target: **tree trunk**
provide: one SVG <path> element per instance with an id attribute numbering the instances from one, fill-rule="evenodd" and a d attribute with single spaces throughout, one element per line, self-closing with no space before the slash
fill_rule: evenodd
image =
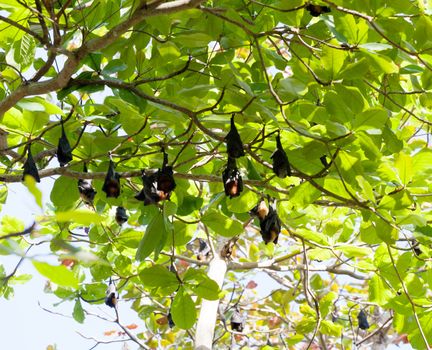
<path id="1" fill-rule="evenodd" d="M 212 349 L 212 345 L 217 317 L 219 303 L 219 299 L 214 301 L 203 299 L 201 304 L 201 308 L 196 331 L 195 344 L 195 350 L 208 350 Z M 216 256 L 210 261 L 208 273 L 208 277 L 216 281 L 216 282 L 221 289 L 227 269 L 227 262 L 217 253 Z"/>

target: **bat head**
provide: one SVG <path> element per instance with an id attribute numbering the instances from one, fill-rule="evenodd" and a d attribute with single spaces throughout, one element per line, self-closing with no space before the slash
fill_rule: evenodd
<path id="1" fill-rule="evenodd" d="M 260 221 L 264 220 L 267 215 L 268 215 L 269 211 L 269 209 L 265 201 L 263 200 L 261 200 L 256 206 L 249 211 L 250 214 L 258 217 Z"/>

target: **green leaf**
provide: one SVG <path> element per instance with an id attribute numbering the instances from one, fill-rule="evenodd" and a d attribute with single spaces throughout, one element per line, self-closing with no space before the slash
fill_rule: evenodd
<path id="1" fill-rule="evenodd" d="M 218 300 L 219 298 L 219 293 L 220 291 L 218 286 L 216 282 L 213 280 L 207 277 L 207 278 L 200 282 L 193 289 L 196 294 L 200 297 L 209 300 Z"/>
<path id="2" fill-rule="evenodd" d="M 41 209 L 42 207 L 42 192 L 38 189 L 36 185 L 36 181 L 33 177 L 33 176 L 26 175 L 24 179 L 24 183 L 25 185 L 29 191 L 33 196 L 34 197 L 37 204 Z"/>
<path id="3" fill-rule="evenodd" d="M 81 304 L 80 299 L 77 299 L 75 303 L 74 309 L 73 312 L 73 318 L 79 323 L 84 323 L 85 317 L 84 311 Z"/>
<path id="4" fill-rule="evenodd" d="M 416 226 L 416 231 L 421 233 L 426 236 L 431 237 L 432 237 L 432 226 Z"/>
<path id="5" fill-rule="evenodd" d="M 69 177 L 64 176 L 60 176 L 54 183 L 54 185 L 51 191 L 50 199 L 55 206 L 61 210 L 66 210 L 72 208 L 75 204 L 79 197 L 79 193 L 78 189 L 77 180 Z"/>
<path id="6" fill-rule="evenodd" d="M 407 190 L 403 190 L 396 193 L 389 195 L 384 195 L 379 204 L 379 207 L 385 209 L 396 210 L 400 210 L 406 208 L 407 208 L 412 205 L 413 201 L 410 195 Z"/>
<path id="7" fill-rule="evenodd" d="M 139 244 L 136 254 L 136 260 L 141 261 L 147 257 L 159 246 L 161 246 L 162 239 L 167 236 L 167 231 L 163 214 L 159 211 L 153 218 L 149 225 L 148 225 L 145 233 L 142 239 Z"/>
<path id="8" fill-rule="evenodd" d="M 177 211 L 178 215 L 185 216 L 190 214 L 194 211 L 200 209 L 203 203 L 203 198 L 194 196 L 186 195 L 183 199 L 180 206 L 179 206 Z"/>
<path id="9" fill-rule="evenodd" d="M 400 180 L 403 185 L 407 185 L 412 179 L 413 175 L 413 166 L 412 157 L 408 155 L 400 152 L 395 161 L 395 166 L 398 171 L 399 176 Z"/>
<path id="10" fill-rule="evenodd" d="M 215 232 L 216 234 L 221 235 L 227 237 L 232 237 L 243 232 L 244 231 L 243 226 L 239 221 L 231 219 L 215 211 L 208 211 L 202 218 L 202 222 Z"/>
<path id="11" fill-rule="evenodd" d="M 326 294 L 319 300 L 319 305 L 321 314 L 324 319 L 333 309 L 334 301 L 337 297 L 337 293 L 334 292 L 330 292 Z"/>
<path id="12" fill-rule="evenodd" d="M 373 252 L 372 249 L 365 247 L 359 247 L 354 245 L 351 245 L 347 246 L 341 246 L 336 249 L 342 252 L 349 258 L 371 256 Z"/>
<path id="13" fill-rule="evenodd" d="M 321 197 L 321 192 L 314 187 L 310 182 L 306 182 L 294 187 L 290 192 L 290 196 L 289 200 L 292 205 L 297 208 L 297 207 L 302 208 L 312 203 L 316 200 Z"/>
<path id="14" fill-rule="evenodd" d="M 44 262 L 33 261 L 33 265 L 40 274 L 47 278 L 52 282 L 58 285 L 66 287 L 70 287 L 75 289 L 78 288 L 78 280 L 72 271 L 68 270 L 65 266 L 61 265 L 57 266 L 54 266 Z"/>
<path id="15" fill-rule="evenodd" d="M 198 33 L 189 33 L 186 35 L 177 35 L 175 38 L 176 42 L 181 43 L 182 46 L 191 47 L 204 47 L 208 45 L 208 44 L 212 39 L 210 36 L 204 33 L 200 33 L 196 32 Z"/>
<path id="16" fill-rule="evenodd" d="M 379 219 L 376 223 L 376 232 L 379 238 L 380 238 L 385 242 L 391 244 L 393 244 L 396 239 L 398 238 L 398 231 L 387 222 L 381 219 Z"/>
<path id="17" fill-rule="evenodd" d="M 174 203 L 170 201 L 166 201 L 165 203 L 164 201 L 163 210 L 164 218 L 167 219 L 171 216 L 176 214 L 177 210 L 177 205 Z"/>
<path id="18" fill-rule="evenodd" d="M 338 75 L 342 68 L 347 54 L 341 50 L 337 50 L 326 45 L 323 45 L 323 53 L 321 57 L 321 63 L 326 71 L 330 72 L 330 79 L 335 79 Z M 334 42 L 337 43 L 336 39 Z"/>
<path id="19" fill-rule="evenodd" d="M 369 68 L 368 60 L 364 57 L 352 63 L 347 64 L 342 70 L 340 74 L 340 78 L 341 77 L 348 80 L 358 79 L 362 79 L 368 70 Z"/>
<path id="20" fill-rule="evenodd" d="M 192 328 L 195 323 L 196 319 L 196 310 L 195 305 L 190 295 L 186 293 L 182 287 L 180 287 L 175 296 L 172 303 L 171 308 L 171 312 L 174 323 L 181 329 L 188 329 Z"/>
<path id="21" fill-rule="evenodd" d="M 127 67 L 127 66 L 122 60 L 118 59 L 113 59 L 115 60 L 110 61 L 104 68 L 102 72 L 105 74 L 110 75 L 117 72 L 124 71 Z"/>
<path id="22" fill-rule="evenodd" d="M 303 95 L 307 92 L 307 88 L 305 84 L 299 80 L 291 77 L 280 80 L 277 85 L 279 93 L 284 95 L 285 98 L 294 98 Z"/>
<path id="23" fill-rule="evenodd" d="M 163 60 L 167 62 L 178 58 L 182 55 L 179 49 L 175 43 L 171 42 L 167 42 L 167 43 L 157 45 L 158 50 Z"/>
<path id="24" fill-rule="evenodd" d="M 23 222 L 20 220 L 12 216 L 6 215 L 5 215 L 1 217 L 1 234 L 7 234 L 12 233 L 19 232 L 23 231 L 25 227 Z"/>
<path id="25" fill-rule="evenodd" d="M 127 247 L 136 249 L 138 246 L 143 236 L 143 232 L 134 230 L 132 229 L 123 229 L 117 237 L 116 240 L 120 245 L 123 245 Z"/>
<path id="26" fill-rule="evenodd" d="M 179 282 L 174 273 L 169 271 L 167 268 L 161 265 L 155 265 L 149 268 L 146 268 L 140 271 L 139 276 L 145 287 L 165 287 L 178 286 Z"/>
<path id="27" fill-rule="evenodd" d="M 381 306 L 384 306 L 393 296 L 393 294 L 386 283 L 378 275 L 374 275 L 368 282 L 369 290 L 369 300 L 374 303 L 376 303 Z"/>
<path id="28" fill-rule="evenodd" d="M 342 84 L 335 84 L 335 90 L 337 91 L 338 95 L 342 100 L 346 101 L 350 101 L 348 106 L 352 111 L 353 113 L 357 114 L 362 112 L 367 106 L 367 101 L 363 96 L 359 88 L 351 86 L 346 86 Z"/>
<path id="29" fill-rule="evenodd" d="M 337 338 L 341 336 L 343 329 L 342 325 L 338 324 L 336 324 L 328 320 L 322 320 L 320 328 L 320 332 L 331 336 L 338 337 Z"/>
<path id="30" fill-rule="evenodd" d="M 362 50 L 362 51 L 370 60 L 375 66 L 378 71 L 388 74 L 398 73 L 399 68 L 398 67 L 389 57 L 375 53 L 377 52 L 372 53 Z"/>
<path id="31" fill-rule="evenodd" d="M 30 66 L 34 58 L 36 48 L 36 44 L 34 38 L 30 35 L 26 34 L 19 40 L 15 41 L 14 46 L 14 58 L 15 62 L 21 66 L 23 71 Z"/>
<path id="32" fill-rule="evenodd" d="M 353 125 L 353 128 L 357 130 L 367 130 L 372 128 L 381 129 L 385 123 L 389 118 L 387 113 L 384 109 L 377 107 L 366 110 L 355 117 Z"/>
<path id="33" fill-rule="evenodd" d="M 189 268 L 186 272 L 183 277 L 183 281 L 187 287 L 189 287 L 200 297 L 210 300 L 215 300 L 219 299 L 219 295 L 220 291 L 218 286 L 216 282 L 212 279 L 208 277 L 206 273 L 202 270 L 192 269 L 194 268 Z"/>
<path id="34" fill-rule="evenodd" d="M 58 222 L 73 222 L 79 224 L 85 225 L 89 225 L 93 223 L 97 224 L 103 222 L 103 217 L 96 213 L 89 210 L 79 209 L 65 212 L 60 212 L 56 213 L 55 218 Z"/>
<path id="35" fill-rule="evenodd" d="M 307 240 L 321 244 L 327 245 L 328 243 L 327 238 L 321 233 L 317 231 L 310 230 L 301 228 L 299 228 L 296 232 L 299 236 Z"/>
<path id="36" fill-rule="evenodd" d="M 240 197 L 235 197 L 231 199 L 227 199 L 227 207 L 231 212 L 236 213 L 244 213 L 249 211 L 257 202 L 259 198 L 259 196 L 255 193 L 246 189 L 241 193 Z"/>
<path id="37" fill-rule="evenodd" d="M 356 17 L 349 14 L 341 14 L 334 17 L 335 22 L 337 31 L 344 36 L 345 41 L 349 43 L 358 44 L 367 40 L 368 35 L 368 26 L 366 22 L 360 19 L 356 21 Z"/>

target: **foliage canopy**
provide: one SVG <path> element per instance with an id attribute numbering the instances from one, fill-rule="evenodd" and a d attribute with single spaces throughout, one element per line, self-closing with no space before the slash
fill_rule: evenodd
<path id="1" fill-rule="evenodd" d="M 413 348 L 429 349 L 432 342 L 431 203 L 432 152 L 429 146 L 432 99 L 432 6 L 429 1 L 387 0 L 282 1 L 272 0 L 184 0 L 143 2 L 126 0 L 38 0 L 20 1 L 2 0 L 0 14 L 0 159 L 1 201 L 5 204 L 9 183 L 22 181 L 24 163 L 29 170 L 33 158 L 41 181 L 50 176 L 55 178 L 48 203 L 43 203 L 38 186 L 30 175 L 23 182 L 45 212 L 29 230 L 14 217 L 1 217 L 0 254 L 23 257 L 42 240 L 52 255 L 59 257 L 59 266 L 34 259 L 35 270 L 52 282 L 51 292 L 59 298 L 76 302 L 71 311 L 77 322 L 85 322 L 84 309 L 90 304 L 103 304 L 108 279 L 114 279 L 121 297 L 116 321 L 130 339 L 144 348 L 165 348 L 172 344 L 190 348 L 201 300 L 219 300 L 223 306 L 214 338 L 218 347 L 228 344 L 282 348 L 352 348 L 372 342 L 394 343 L 406 334 Z M 162 168 L 162 148 L 166 151 L 177 185 L 169 200 L 145 206 L 133 197 L 142 189 L 141 171 Z M 228 161 L 224 139 L 229 130 L 233 114 L 246 153 L 236 161 L 245 185 L 240 197 L 226 197 L 221 177 Z M 248 212 L 262 198 L 273 198 L 283 227 L 278 244 L 261 242 L 258 222 L 252 221 Z M 189 242 L 198 237 L 209 243 L 213 255 L 231 243 L 224 286 L 220 288 L 205 272 L 210 259 L 196 256 L 196 249 Z M 136 300 L 130 305 L 145 322 L 145 328 L 137 336 L 117 319 L 126 298 Z M 278 133 L 291 165 L 291 176 L 282 179 L 274 175 L 271 163 Z M 111 159 L 120 178 L 121 195 L 107 198 L 102 186 Z M 268 274 L 279 286 L 269 296 L 260 296 L 252 279 L 258 269 Z M 12 298 L 14 284 L 25 279 L 16 268 L 11 274 L 0 267 L 2 297 Z M 80 200 L 77 179 L 91 179 L 96 194 L 92 206 Z M 246 336 L 232 333 L 228 321 L 236 306 L 246 318 Z M 59 167 L 56 156 L 63 128 L 68 142 L 61 151 L 73 150 L 71 162 L 65 154 Z M 127 224 L 119 225 L 114 218 L 117 206 L 127 209 Z M 363 309 L 371 328 L 359 330 L 357 317 Z M 176 325 L 168 328 L 168 313 Z"/>

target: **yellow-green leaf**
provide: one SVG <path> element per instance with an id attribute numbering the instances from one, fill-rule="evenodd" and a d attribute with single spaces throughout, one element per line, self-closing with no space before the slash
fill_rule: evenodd
<path id="1" fill-rule="evenodd" d="M 102 216 L 94 212 L 87 210 L 80 209 L 76 210 L 56 213 L 55 219 L 59 222 L 69 222 L 69 221 L 80 224 L 85 225 L 89 225 L 93 223 L 100 223 L 104 220 Z"/>
<path id="2" fill-rule="evenodd" d="M 58 285 L 66 287 L 78 288 L 78 280 L 74 273 L 62 265 L 57 266 L 53 265 L 43 262 L 33 261 L 33 265 L 40 274 L 47 278 L 52 282 Z"/>

